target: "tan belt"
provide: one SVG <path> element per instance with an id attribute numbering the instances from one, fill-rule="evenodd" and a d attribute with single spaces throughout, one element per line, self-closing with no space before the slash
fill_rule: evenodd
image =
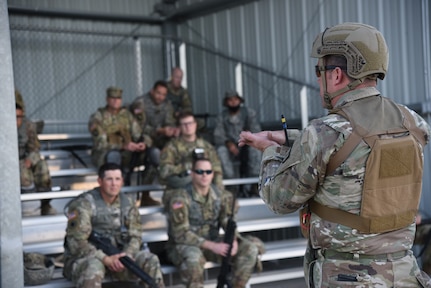
<path id="1" fill-rule="evenodd" d="M 321 250 L 324 257 L 328 259 L 341 260 L 366 260 L 387 261 L 396 260 L 404 257 L 408 255 L 410 250 L 406 250 L 392 253 L 382 254 L 368 255 L 370 254 L 361 254 L 345 252 L 341 252 L 329 249 Z"/>

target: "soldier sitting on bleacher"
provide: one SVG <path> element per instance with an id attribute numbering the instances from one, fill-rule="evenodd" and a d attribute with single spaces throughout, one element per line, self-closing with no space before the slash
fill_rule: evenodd
<path id="1" fill-rule="evenodd" d="M 159 150 L 151 147 L 152 143 L 152 139 L 147 135 L 143 134 L 142 130 L 137 121 L 128 109 L 122 106 L 122 89 L 115 87 L 109 87 L 107 90 L 107 95 L 106 99 L 107 105 L 98 109 L 95 113 L 91 115 L 89 122 L 89 130 L 92 136 L 93 144 L 91 155 L 93 164 L 98 168 L 107 162 L 112 162 L 121 165 L 125 173 L 125 184 L 130 186 L 130 174 L 132 169 L 136 166 L 144 164 L 145 168 L 144 174 L 148 174 L 149 170 L 157 166 L 159 161 Z M 159 205 L 159 202 L 151 198 L 148 191 L 142 193 L 141 204 L 143 206 Z M 146 182 L 144 178 L 143 182 Z"/>
<path id="2" fill-rule="evenodd" d="M 232 259 L 232 286 L 228 287 L 240 288 L 245 287 L 256 265 L 261 266 L 257 256 L 264 252 L 264 246 L 260 239 L 250 236 L 242 236 L 235 229 L 231 249 L 229 244 L 225 243 L 218 233 L 221 226 L 226 231 L 227 222 L 230 217 L 234 218 L 237 206 L 235 199 L 230 192 L 223 190 L 212 184 L 214 173 L 212 165 L 209 159 L 201 158 L 193 162 L 191 174 L 192 182 L 181 188 L 164 191 L 163 201 L 169 226 L 168 231 L 169 238 L 166 248 L 168 258 L 179 270 L 182 283 L 188 287 L 203 287 L 204 277 L 204 263 L 210 261 L 220 263 L 231 251 Z"/>
<path id="3" fill-rule="evenodd" d="M 15 90 L 16 112 L 16 117 L 18 133 L 19 160 L 21 193 L 42 192 L 46 192 L 51 191 L 51 179 L 46 161 L 42 159 L 39 151 L 40 147 L 40 143 L 38 139 L 36 125 L 25 117 L 25 108 L 22 96 L 18 90 Z M 55 215 L 57 212 L 50 204 L 51 199 L 41 200 L 41 215 Z M 32 211 L 26 211 L 26 207 L 23 207 L 23 214 L 32 213 Z"/>
<path id="4" fill-rule="evenodd" d="M 223 179 L 221 163 L 219 159 L 216 151 L 213 145 L 201 137 L 196 134 L 198 124 L 194 116 L 191 112 L 187 111 L 179 114 L 177 122 L 180 130 L 180 137 L 172 139 L 166 144 L 161 153 L 159 171 L 160 183 L 167 185 L 167 189 L 174 188 L 180 188 L 191 182 L 191 171 L 193 159 L 197 154 L 205 154 L 211 161 L 213 165 L 214 175 L 213 183 L 220 187 L 224 187 L 222 181 Z"/>

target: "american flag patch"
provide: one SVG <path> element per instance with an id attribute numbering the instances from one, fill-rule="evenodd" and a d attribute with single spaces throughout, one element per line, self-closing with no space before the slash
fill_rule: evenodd
<path id="1" fill-rule="evenodd" d="M 71 220 L 77 217 L 77 215 L 76 211 L 71 211 L 73 212 L 68 213 L 67 217 L 69 221 L 70 220 Z"/>
<path id="2" fill-rule="evenodd" d="M 183 207 L 183 202 L 179 201 L 177 201 L 172 204 L 172 209 L 175 210 Z"/>

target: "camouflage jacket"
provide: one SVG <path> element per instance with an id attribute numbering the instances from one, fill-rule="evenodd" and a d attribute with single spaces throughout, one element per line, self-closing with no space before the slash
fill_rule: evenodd
<path id="1" fill-rule="evenodd" d="M 295 141 L 291 149 L 285 146 L 281 147 L 268 147 L 263 154 L 260 181 L 261 196 L 268 206 L 275 212 L 281 214 L 294 212 L 311 198 L 323 205 L 344 210 L 359 215 L 366 162 L 371 149 L 362 141 L 343 164 L 339 167 L 329 176 L 325 176 L 327 165 L 332 154 L 342 146 L 352 131 L 350 123 L 340 115 L 331 114 L 313 121 L 303 130 L 299 139 Z M 314 248 L 330 248 L 343 252 L 373 254 L 390 253 L 408 249 L 412 246 L 415 230 L 415 223 L 405 228 L 386 233 L 374 234 L 361 234 L 354 229 L 324 220 L 312 213 L 310 232 L 310 241 Z M 372 87 L 351 91 L 343 95 L 337 103 L 336 108 L 361 98 L 380 95 L 378 90 Z M 410 110 L 416 121 L 417 126 L 423 131 L 425 138 L 429 141 L 430 127 L 420 116 Z"/>
<path id="2" fill-rule="evenodd" d="M 106 107 L 98 109 L 95 113 L 90 116 L 88 127 L 93 139 L 93 150 L 116 149 L 121 149 L 123 145 L 132 141 L 137 142 L 140 138 L 142 134 L 142 131 L 138 123 L 131 113 L 127 109 L 123 107 L 117 114 L 113 114 L 108 111 Z M 150 137 L 146 135 L 143 135 L 143 141 L 149 146 L 151 146 L 152 142 Z"/>
<path id="3" fill-rule="evenodd" d="M 125 195 L 120 193 L 116 200 L 110 206 L 102 199 L 99 188 L 97 188 L 80 195 L 66 206 L 68 221 L 66 232 L 65 245 L 65 261 L 86 257 L 95 257 L 101 261 L 106 255 L 103 251 L 97 250 L 93 244 L 89 243 L 88 238 L 92 230 L 105 237 L 111 239 L 112 244 L 132 257 L 140 250 L 141 243 L 142 229 L 141 220 L 139 212 L 132 201 Z"/>
<path id="4" fill-rule="evenodd" d="M 173 107 L 174 112 L 186 112 L 184 111 L 192 112 L 192 102 L 190 97 L 188 93 L 188 90 L 182 87 L 175 89 L 169 81 L 168 83 L 168 93 L 167 98 L 171 103 Z"/>
<path id="5" fill-rule="evenodd" d="M 36 164 L 40 160 L 40 156 L 39 152 L 40 148 L 40 143 L 37 134 L 36 125 L 24 116 L 22 124 L 19 128 L 17 132 L 18 136 L 19 160 L 27 159 L 25 158 L 30 159 L 32 164 Z"/>
<path id="6" fill-rule="evenodd" d="M 200 247 L 205 240 L 216 241 L 219 237 L 219 227 L 225 228 L 229 217 L 232 213 L 232 205 L 233 197 L 231 193 L 225 190 L 221 190 L 212 185 L 209 192 L 206 197 L 202 196 L 195 191 L 190 184 L 183 189 L 167 190 L 163 196 L 163 201 L 166 212 L 166 216 L 169 224 L 168 231 L 170 244 L 186 244 Z"/>
<path id="7" fill-rule="evenodd" d="M 163 179 L 167 178 L 168 176 L 180 174 L 188 170 L 191 170 L 193 162 L 193 152 L 195 148 L 203 148 L 208 158 L 211 162 L 214 173 L 214 177 L 213 182 L 219 187 L 223 187 L 222 180 L 223 180 L 221 163 L 216 151 L 212 145 L 202 138 L 198 138 L 193 142 L 187 142 L 180 137 L 170 140 L 164 148 L 161 153 L 159 171 L 159 176 Z"/>
<path id="8" fill-rule="evenodd" d="M 216 126 L 214 130 L 214 141 L 216 147 L 225 145 L 227 141 L 237 143 L 239 135 L 241 131 L 260 132 L 261 128 L 259 123 L 256 117 L 256 112 L 252 109 L 248 107 L 242 106 L 240 109 L 238 114 L 234 115 L 230 115 L 226 108 L 222 113 L 217 116 L 216 122 Z"/>
<path id="9" fill-rule="evenodd" d="M 152 139 L 156 139 L 158 136 L 156 133 L 156 129 L 167 126 L 176 126 L 176 121 L 173 116 L 174 112 L 173 107 L 169 100 L 165 100 L 161 105 L 156 105 L 151 98 L 150 92 L 146 94 L 135 99 L 130 108 L 133 114 L 137 119 L 145 134 L 149 135 Z"/>

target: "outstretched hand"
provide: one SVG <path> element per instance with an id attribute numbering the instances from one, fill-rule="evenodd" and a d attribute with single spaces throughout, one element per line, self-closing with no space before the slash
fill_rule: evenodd
<path id="1" fill-rule="evenodd" d="M 286 141 L 283 130 L 278 131 L 264 131 L 256 133 L 252 133 L 248 131 L 242 131 L 239 136 L 238 146 L 242 147 L 246 145 L 253 147 L 261 151 L 263 151 L 267 148 L 271 146 L 280 146 Z"/>

